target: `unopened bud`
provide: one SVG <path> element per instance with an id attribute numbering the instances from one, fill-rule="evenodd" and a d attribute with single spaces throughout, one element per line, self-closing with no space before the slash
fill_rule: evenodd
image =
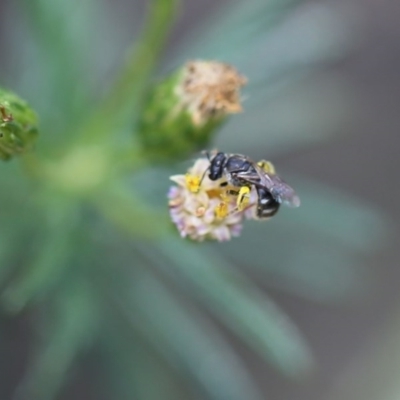
<path id="1" fill-rule="evenodd" d="M 241 112 L 242 108 L 240 102 L 240 88 L 246 83 L 246 79 L 241 75 L 230 65 L 214 61 L 191 61 L 178 71 L 153 88 L 145 104 L 139 128 L 140 139 L 148 155 L 163 159 L 181 158 L 200 149 L 207 147 L 214 131 L 219 127 L 229 114 Z"/>
<path id="2" fill-rule="evenodd" d="M 7 160 L 13 156 L 24 152 L 30 149 L 38 135 L 37 125 L 38 120 L 36 115 L 26 102 L 13 93 L 0 88 L 0 159 Z"/>

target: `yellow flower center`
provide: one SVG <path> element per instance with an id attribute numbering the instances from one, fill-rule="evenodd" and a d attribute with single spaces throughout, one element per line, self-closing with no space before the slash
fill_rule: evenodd
<path id="1" fill-rule="evenodd" d="M 185 182 L 186 186 L 190 192 L 195 193 L 196 193 L 199 191 L 200 187 L 200 177 L 194 175 L 188 174 L 186 174 L 185 177 Z"/>
<path id="2" fill-rule="evenodd" d="M 215 211 L 215 216 L 219 219 L 224 219 L 228 214 L 228 204 L 225 202 L 220 202 L 215 208 L 214 213 Z"/>

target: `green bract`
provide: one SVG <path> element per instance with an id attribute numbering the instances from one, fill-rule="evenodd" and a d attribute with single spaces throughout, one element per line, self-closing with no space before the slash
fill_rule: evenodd
<path id="1" fill-rule="evenodd" d="M 14 155 L 22 153 L 30 149 L 38 135 L 38 128 L 37 130 L 38 118 L 34 112 L 27 103 L 12 92 L 0 89 L 0 158 L 4 160 L 8 160 Z"/>

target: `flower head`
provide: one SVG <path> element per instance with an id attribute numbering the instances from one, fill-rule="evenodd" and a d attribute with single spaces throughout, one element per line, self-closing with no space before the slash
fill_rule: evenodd
<path id="1" fill-rule="evenodd" d="M 218 118 L 225 115 L 240 112 L 242 109 L 240 102 L 240 95 L 239 90 L 246 82 L 246 78 L 238 73 L 236 69 L 228 64 L 214 61 L 205 61 L 199 60 L 189 62 L 184 66 L 181 82 L 176 88 L 176 92 L 181 101 L 182 107 L 187 109 L 195 125 L 202 125 L 211 118 Z"/>
<path id="2" fill-rule="evenodd" d="M 168 76 L 152 86 L 142 104 L 143 109 L 138 122 L 138 136 L 148 158 L 157 163 L 184 158 L 196 151 L 208 147 L 214 134 L 230 114 L 241 112 L 240 95 L 240 90 L 246 82 L 246 78 L 240 74 L 234 67 L 227 64 L 215 61 L 196 60 L 188 62 Z"/>
<path id="3" fill-rule="evenodd" d="M 173 222 L 177 227 L 182 237 L 188 237 L 194 240 L 201 241 L 208 239 L 220 241 L 226 241 L 240 234 L 243 218 L 255 218 L 255 199 L 256 193 L 252 190 L 245 208 L 237 209 L 237 195 L 231 194 L 236 188 L 219 185 L 224 182 L 224 178 L 214 181 L 210 180 L 206 173 L 209 166 L 209 160 L 205 158 L 199 158 L 188 171 L 186 175 L 174 175 L 169 178 L 178 185 L 171 187 L 168 194 L 170 213 Z"/>

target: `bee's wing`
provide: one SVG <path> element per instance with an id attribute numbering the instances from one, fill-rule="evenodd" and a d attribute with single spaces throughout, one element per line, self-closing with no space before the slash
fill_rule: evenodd
<path id="1" fill-rule="evenodd" d="M 269 189 L 274 199 L 280 203 L 284 204 L 290 207 L 298 207 L 300 204 L 300 199 L 292 187 L 285 182 L 277 175 L 266 175 L 266 179 L 273 183 Z"/>
<path id="2" fill-rule="evenodd" d="M 298 207 L 300 204 L 300 199 L 292 187 L 290 186 L 277 175 L 275 174 L 269 174 L 265 172 L 262 168 L 255 164 L 254 166 L 259 176 L 259 181 L 258 185 L 261 185 L 267 188 L 271 193 L 271 194 L 276 201 L 290 207 Z"/>

